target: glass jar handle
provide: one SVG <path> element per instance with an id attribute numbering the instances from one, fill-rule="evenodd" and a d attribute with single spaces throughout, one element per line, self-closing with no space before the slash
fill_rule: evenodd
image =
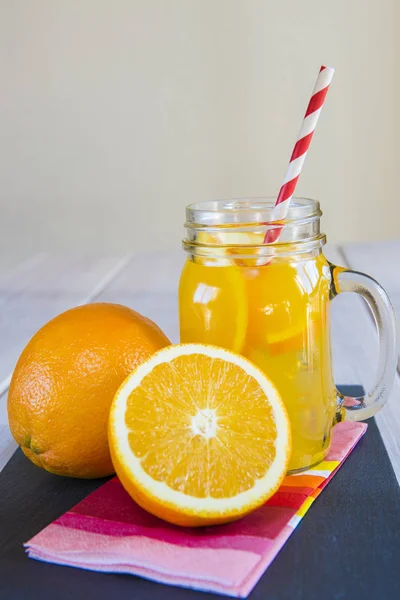
<path id="1" fill-rule="evenodd" d="M 380 284 L 372 278 L 362 273 L 332 265 L 333 291 L 334 295 L 345 292 L 354 292 L 360 294 L 368 305 L 373 315 L 377 328 L 379 340 L 379 353 L 376 379 L 371 391 L 365 395 L 357 397 L 345 397 L 338 392 L 339 402 L 339 409 L 336 419 L 358 421 L 372 417 L 380 410 L 387 400 L 396 374 L 398 357 L 397 334 L 398 326 L 395 312 L 387 294 Z"/>

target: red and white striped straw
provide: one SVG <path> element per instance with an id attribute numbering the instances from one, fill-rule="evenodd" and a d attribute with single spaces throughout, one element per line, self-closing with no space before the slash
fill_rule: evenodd
<path id="1" fill-rule="evenodd" d="M 283 220 L 286 216 L 309 148 L 328 90 L 334 74 L 334 69 L 322 65 L 310 100 L 306 111 L 298 137 L 293 150 L 283 184 L 280 189 L 275 205 L 274 214 L 274 221 L 278 221 Z M 264 243 L 274 243 L 279 237 L 281 228 L 268 229 L 264 239 Z"/>

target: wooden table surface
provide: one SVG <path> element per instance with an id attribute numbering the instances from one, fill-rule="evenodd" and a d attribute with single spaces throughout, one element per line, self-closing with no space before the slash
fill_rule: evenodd
<path id="1" fill-rule="evenodd" d="M 0 279 L 0 471 L 15 452 L 16 446 L 8 430 L 6 408 L 7 392 L 13 368 L 22 349 L 34 333 L 51 318 L 73 306 L 93 301 L 117 302 L 131 307 L 155 321 L 173 342 L 178 342 L 177 290 L 180 272 L 185 258 L 183 251 L 163 252 L 140 255 L 109 257 L 55 256 L 51 254 L 40 254 L 28 259 L 6 273 Z M 368 390 L 373 380 L 377 362 L 378 345 L 374 322 L 363 300 L 353 294 L 344 294 L 334 300 L 332 308 L 332 342 L 336 383 L 345 384 L 362 384 Z M 325 254 L 331 262 L 369 273 L 385 287 L 400 316 L 400 241 L 326 246 Z M 400 376 L 397 375 L 388 403 L 376 418 L 377 423 L 397 478 L 400 484 Z"/>

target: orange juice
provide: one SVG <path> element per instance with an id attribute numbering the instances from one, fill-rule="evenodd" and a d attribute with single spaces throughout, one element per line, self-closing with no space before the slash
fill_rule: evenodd
<path id="1" fill-rule="evenodd" d="M 208 261 L 193 257 L 188 259 L 182 273 L 179 292 L 181 341 L 211 343 L 241 353 L 261 368 L 276 386 L 287 408 L 292 426 L 293 450 L 289 467 L 290 471 L 302 470 L 323 460 L 330 442 L 330 434 L 337 407 L 337 394 L 332 377 L 328 318 L 329 294 L 331 283 L 329 264 L 320 252 L 297 259 L 276 257 L 271 262 L 235 259 Z"/>

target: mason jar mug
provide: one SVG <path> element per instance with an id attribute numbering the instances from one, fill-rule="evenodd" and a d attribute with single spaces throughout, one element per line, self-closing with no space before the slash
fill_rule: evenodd
<path id="1" fill-rule="evenodd" d="M 273 221 L 274 199 L 235 200 L 198 203 L 187 207 L 186 233 L 183 245 L 188 257 L 181 276 L 179 292 L 180 330 L 181 342 L 202 342 L 220 346 L 242 354 L 258 366 L 274 384 L 287 408 L 292 430 L 292 454 L 288 471 L 295 472 L 305 470 L 323 460 L 329 449 L 332 427 L 341 420 L 362 420 L 375 414 L 387 399 L 397 366 L 396 317 L 387 295 L 380 285 L 367 275 L 333 265 L 325 258 L 322 250 L 327 238 L 320 231 L 320 203 L 310 199 L 294 198 L 284 220 Z M 356 398 L 349 407 L 333 382 L 329 316 L 331 302 L 340 292 L 355 292 L 363 296 L 373 313 L 378 329 L 380 346 L 377 378 L 372 390 L 364 396 Z M 273 243 L 264 244 L 266 229 L 271 230 Z"/>

